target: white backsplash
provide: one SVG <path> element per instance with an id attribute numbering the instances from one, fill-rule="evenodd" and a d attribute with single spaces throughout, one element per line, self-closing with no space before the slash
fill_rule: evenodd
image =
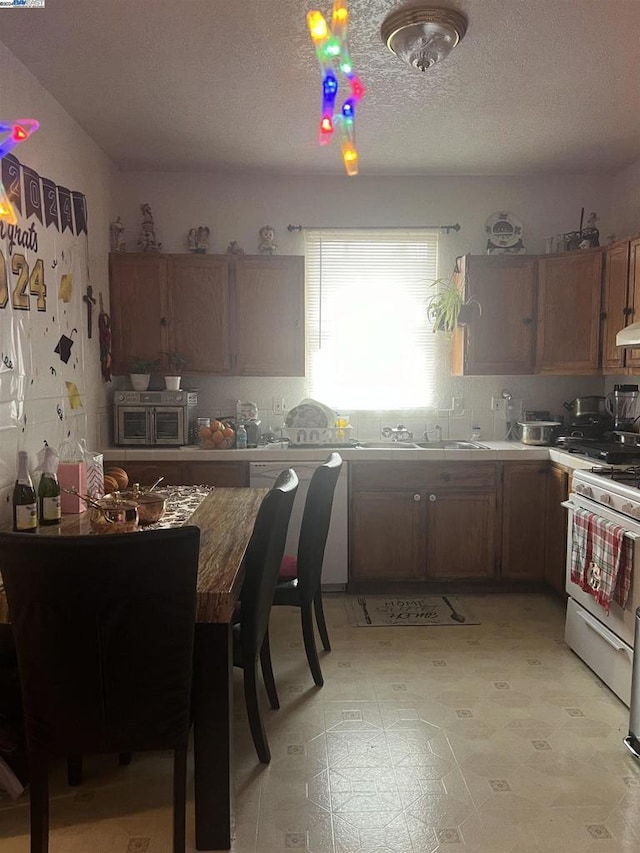
<path id="1" fill-rule="evenodd" d="M 416 439 L 421 439 L 426 429 L 433 438 L 436 424 L 442 428 L 443 437 L 469 439 L 473 425 L 479 426 L 482 438 L 488 440 L 505 438 L 505 417 L 491 411 L 491 397 L 500 397 L 504 388 L 510 391 L 516 404 L 521 401 L 523 410 L 548 410 L 553 418 L 567 413 L 562 405 L 579 395 L 605 394 L 605 380 L 600 377 L 526 376 L 453 377 L 440 373 L 437 379 L 437 407 L 432 409 L 361 411 L 340 409 L 340 414 L 349 416 L 353 428 L 351 436 L 364 440 L 379 440 L 382 427 L 403 424 L 412 431 Z M 283 378 L 198 377 L 185 375 L 182 387 L 197 387 L 199 392 L 199 413 L 206 416 L 233 415 L 237 399 L 255 401 L 264 427 L 276 431 L 282 426 L 284 418 L 273 410 L 274 399 L 285 399 L 285 412 L 307 396 L 306 381 L 303 377 Z M 452 405 L 454 398 L 461 398 L 463 410 L 454 412 Z M 321 400 L 329 406 L 331 400 Z"/>

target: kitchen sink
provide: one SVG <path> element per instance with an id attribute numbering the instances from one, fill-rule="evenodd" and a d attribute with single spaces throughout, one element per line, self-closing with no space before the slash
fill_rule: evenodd
<path id="1" fill-rule="evenodd" d="M 417 449 L 419 445 L 408 441 L 401 442 L 388 440 L 389 441 L 378 441 L 360 442 L 357 446 L 358 448 L 367 450 L 376 449 L 392 450 L 395 449 Z"/>
<path id="2" fill-rule="evenodd" d="M 389 450 L 400 449 L 404 450 L 409 449 L 444 449 L 477 450 L 488 449 L 485 445 L 471 441 L 447 439 L 422 442 L 405 442 L 383 441 L 362 442 L 357 446 L 361 449 L 371 450 L 380 449 Z"/>
<path id="3" fill-rule="evenodd" d="M 415 447 L 427 449 L 448 449 L 471 450 L 476 450 L 489 449 L 484 445 L 477 442 L 462 440 L 456 440 L 451 439 L 447 440 L 438 440 L 422 442 L 417 443 Z"/>

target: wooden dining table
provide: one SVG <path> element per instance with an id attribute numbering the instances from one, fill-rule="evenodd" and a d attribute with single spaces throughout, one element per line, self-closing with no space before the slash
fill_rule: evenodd
<path id="1" fill-rule="evenodd" d="M 201 489 L 202 498 L 193 513 L 176 521 L 180 524 L 193 524 L 200 528 L 200 549 L 197 588 L 197 610 L 194 649 L 193 694 L 196 849 L 201 850 L 230 850 L 234 832 L 233 795 L 233 669 L 232 618 L 243 580 L 243 559 L 260 505 L 268 488 L 216 488 L 210 491 Z M 83 535 L 91 532 L 89 513 L 65 515 L 60 525 L 38 528 L 37 536 Z M 6 596 L 0 583 L 0 622 L 9 622 Z M 130 535 L 145 535 L 142 528 Z"/>

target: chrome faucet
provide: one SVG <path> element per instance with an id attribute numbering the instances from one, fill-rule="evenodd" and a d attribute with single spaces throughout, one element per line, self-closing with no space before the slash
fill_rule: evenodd
<path id="1" fill-rule="evenodd" d="M 381 434 L 383 438 L 392 438 L 392 440 L 397 442 L 406 441 L 413 441 L 413 433 L 402 424 L 398 424 L 398 426 L 394 428 L 387 426 L 382 427 Z"/>
<path id="2" fill-rule="evenodd" d="M 439 442 L 443 441 L 443 431 L 441 426 L 437 424 L 434 426 L 435 436 L 436 436 L 435 440 Z M 428 429 L 424 431 L 423 438 L 427 443 L 430 439 Z"/>

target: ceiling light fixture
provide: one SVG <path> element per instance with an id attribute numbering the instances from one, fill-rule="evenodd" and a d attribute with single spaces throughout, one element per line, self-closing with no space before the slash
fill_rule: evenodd
<path id="1" fill-rule="evenodd" d="M 467 28 L 467 18 L 457 10 L 412 4 L 406 4 L 388 15 L 383 22 L 381 28 L 382 39 L 390 50 L 415 69 L 423 72 L 446 57 L 464 36 Z"/>

